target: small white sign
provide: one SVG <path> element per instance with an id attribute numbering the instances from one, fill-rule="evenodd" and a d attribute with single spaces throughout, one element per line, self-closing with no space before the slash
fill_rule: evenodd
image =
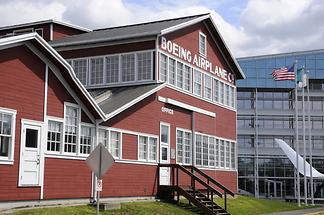
<path id="1" fill-rule="evenodd" d="M 102 179 L 98 179 L 100 180 L 97 180 L 97 191 L 100 191 L 101 193 L 102 189 L 103 184 Z"/>
<path id="2" fill-rule="evenodd" d="M 167 113 L 168 114 L 173 115 L 173 113 L 174 113 L 172 109 L 164 107 L 162 107 L 161 110 L 163 113 Z"/>

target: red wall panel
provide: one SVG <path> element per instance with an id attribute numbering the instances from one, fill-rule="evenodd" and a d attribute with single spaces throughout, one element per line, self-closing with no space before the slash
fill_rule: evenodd
<path id="1" fill-rule="evenodd" d="M 20 144 L 21 118 L 33 120 L 43 121 L 44 88 L 44 78 L 45 64 L 26 47 L 21 46 L 5 50 L 0 51 L 0 85 L 2 90 L 0 90 L 0 107 L 3 107 L 17 110 L 16 123 L 15 143 L 14 150 L 14 165 L 0 165 L 0 171 L 1 175 L 0 180 L 0 200 L 27 200 L 38 199 L 40 195 L 40 188 L 18 188 L 18 176 L 20 153 Z"/>
<path id="2" fill-rule="evenodd" d="M 122 158 L 125 159 L 130 159 L 137 160 L 138 156 L 138 137 L 135 135 L 130 134 L 126 134 L 124 133 L 122 137 Z"/>

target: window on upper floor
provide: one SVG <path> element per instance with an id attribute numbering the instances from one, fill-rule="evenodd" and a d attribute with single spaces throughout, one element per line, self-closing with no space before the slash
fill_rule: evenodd
<path id="1" fill-rule="evenodd" d="M 122 82 L 130 82 L 135 81 L 135 56 L 132 54 L 125 54 L 121 55 L 121 70 Z"/>
<path id="2" fill-rule="evenodd" d="M 141 81 L 146 80 L 151 80 L 152 78 L 152 69 L 151 71 L 152 65 L 152 52 L 140 52 L 142 53 L 137 53 L 137 73 L 138 75 L 137 80 Z"/>
<path id="3" fill-rule="evenodd" d="M 202 73 L 200 71 L 196 70 L 194 70 L 194 94 L 200 96 L 202 96 Z"/>
<path id="4" fill-rule="evenodd" d="M 210 100 L 212 99 L 212 80 L 211 76 L 205 74 L 204 77 L 204 97 Z"/>
<path id="5" fill-rule="evenodd" d="M 118 83 L 119 81 L 119 56 L 117 55 L 113 55 L 115 56 L 107 56 L 106 59 L 106 83 Z"/>
<path id="6" fill-rule="evenodd" d="M 103 80 L 104 68 L 103 58 L 94 58 L 90 59 L 90 71 L 91 69 L 90 78 L 90 84 L 93 85 L 98 85 L 103 84 Z"/>
<path id="7" fill-rule="evenodd" d="M 206 35 L 201 32 L 199 32 L 199 54 L 206 57 L 207 55 L 206 39 Z"/>
<path id="8" fill-rule="evenodd" d="M 112 156 L 116 158 L 121 158 L 121 133 L 116 131 L 110 131 L 110 139 L 109 150 Z"/>
<path id="9" fill-rule="evenodd" d="M 81 82 L 82 84 L 87 85 L 87 80 L 88 64 L 88 60 L 86 59 L 80 59 L 78 60 L 74 60 L 73 62 L 73 66 L 75 73 L 77 77 Z"/>
<path id="10" fill-rule="evenodd" d="M 71 153 L 76 153 L 77 151 L 78 137 L 80 118 L 80 110 L 78 107 L 70 106 L 66 106 L 65 109 L 65 128 L 64 147 L 64 152 Z"/>
<path id="11" fill-rule="evenodd" d="M 0 164 L 13 164 L 14 148 L 15 127 L 15 125 L 16 111 L 2 108 L 0 108 Z"/>

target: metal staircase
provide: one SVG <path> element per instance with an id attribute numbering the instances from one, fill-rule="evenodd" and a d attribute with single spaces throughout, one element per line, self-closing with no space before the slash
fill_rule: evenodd
<path id="1" fill-rule="evenodd" d="M 158 191 L 160 194 L 160 198 L 163 195 L 168 196 L 172 198 L 176 197 L 178 204 L 181 196 L 185 197 L 189 202 L 193 204 L 206 214 L 219 215 L 230 215 L 227 211 L 227 195 L 230 195 L 234 197 L 235 194 L 227 188 L 197 168 L 193 166 L 184 166 L 177 164 L 159 164 L 159 168 L 164 167 L 170 168 L 171 173 L 170 175 L 171 181 L 170 185 L 162 185 L 158 181 Z M 218 205 L 214 201 L 214 194 L 224 199 L 224 208 Z"/>

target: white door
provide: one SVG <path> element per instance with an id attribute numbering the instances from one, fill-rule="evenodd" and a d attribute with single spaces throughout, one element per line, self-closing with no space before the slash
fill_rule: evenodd
<path id="1" fill-rule="evenodd" d="M 42 127 L 37 125 L 26 124 L 22 124 L 21 154 L 20 163 L 20 186 L 35 186 L 39 185 L 40 171 L 40 153 L 41 133 Z"/>
<path id="2" fill-rule="evenodd" d="M 165 123 L 161 123 L 160 126 L 160 163 L 163 164 L 170 164 L 170 125 Z M 170 168 L 168 167 L 160 167 L 160 185 L 170 185 Z"/>

